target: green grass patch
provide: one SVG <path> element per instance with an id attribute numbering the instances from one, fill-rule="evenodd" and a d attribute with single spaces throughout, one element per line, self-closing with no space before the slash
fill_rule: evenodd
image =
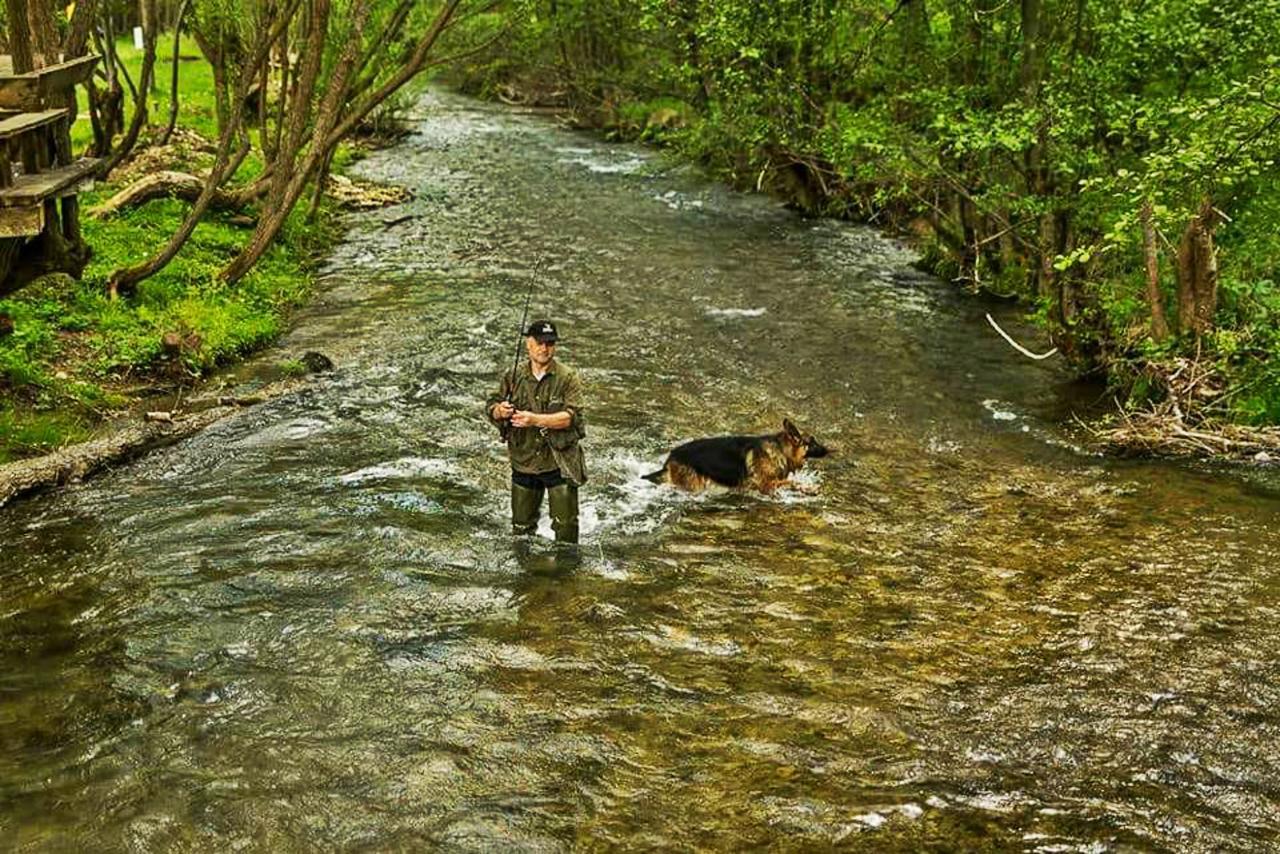
<path id="1" fill-rule="evenodd" d="M 282 361 L 277 367 L 281 376 L 293 378 L 304 376 L 309 372 L 305 364 L 299 360 L 295 359 Z"/>
<path id="2" fill-rule="evenodd" d="M 46 453 L 66 443 L 87 438 L 91 432 L 81 418 L 64 412 L 26 412 L 0 408 L 0 464 L 23 457 Z"/>

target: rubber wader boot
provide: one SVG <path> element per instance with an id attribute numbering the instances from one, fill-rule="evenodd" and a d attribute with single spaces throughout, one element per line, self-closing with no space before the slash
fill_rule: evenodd
<path id="1" fill-rule="evenodd" d="M 542 490 L 530 489 L 513 483 L 511 489 L 511 500 L 513 535 L 533 535 L 536 531 L 542 498 Z"/>
<path id="2" fill-rule="evenodd" d="M 549 511 L 556 541 L 563 543 L 577 543 L 579 534 L 578 511 L 578 488 L 570 483 L 563 483 L 548 489 Z"/>

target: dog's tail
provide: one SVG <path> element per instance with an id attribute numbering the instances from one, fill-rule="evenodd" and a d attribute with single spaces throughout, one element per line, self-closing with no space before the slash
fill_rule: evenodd
<path id="1" fill-rule="evenodd" d="M 669 479 L 668 470 L 664 464 L 664 467 L 654 472 L 648 474 L 642 475 L 643 479 L 647 480 L 653 483 L 658 484 L 667 483 Z"/>

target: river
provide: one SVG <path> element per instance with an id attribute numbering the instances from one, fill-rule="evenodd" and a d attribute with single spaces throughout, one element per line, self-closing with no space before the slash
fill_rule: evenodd
<path id="1" fill-rule="evenodd" d="M 546 119 L 433 91 L 416 105 L 411 136 L 357 165 L 356 174 L 411 187 L 415 202 L 349 217 L 349 234 L 323 265 L 321 290 L 278 349 L 242 368 L 242 377 L 310 349 L 329 354 L 338 370 L 187 441 L 85 482 L 0 511 L 0 847 L 20 850 L 744 850 L 1247 851 L 1280 845 L 1280 479 L 1274 472 L 1107 459 L 1082 449 L 1066 414 L 1091 399 L 1056 363 L 1022 359 L 984 323 L 985 311 L 1038 348 L 1010 305 L 970 297 L 912 268 L 908 249 L 864 226 L 801 218 L 763 196 L 735 193 L 643 147 L 605 143 Z M 532 313 L 558 322 L 562 357 L 586 383 L 590 483 L 583 489 L 583 544 L 576 561 L 540 543 L 525 553 L 508 536 L 506 459 L 479 409 L 511 355 L 526 282 L 542 256 Z M 683 495 L 641 480 L 675 443 L 702 435 L 776 431 L 786 415 L 834 449 L 777 496 Z"/>

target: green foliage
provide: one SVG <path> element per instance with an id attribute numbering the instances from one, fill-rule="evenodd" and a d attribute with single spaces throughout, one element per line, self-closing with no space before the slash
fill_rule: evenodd
<path id="1" fill-rule="evenodd" d="M 99 250 L 85 275 L 78 300 L 95 313 L 94 331 L 87 337 L 96 357 L 93 363 L 96 375 L 111 376 L 147 368 L 159 355 L 162 336 L 169 331 L 199 336 L 200 346 L 184 354 L 191 371 L 200 373 L 270 341 L 279 334 L 285 312 L 308 295 L 311 280 L 297 265 L 309 250 L 310 239 L 299 213 L 290 221 L 283 238 L 242 281 L 230 287 L 217 278 L 217 272 L 240 250 L 245 232 L 213 216 L 202 222 L 177 258 L 155 276 L 141 283 L 133 299 L 112 301 L 103 296 L 109 272 L 124 264 L 136 262 L 150 249 L 135 239 L 140 230 L 167 234 L 178 227 L 186 206 L 174 200 L 157 200 L 113 220 L 86 222 L 86 238 Z"/>

